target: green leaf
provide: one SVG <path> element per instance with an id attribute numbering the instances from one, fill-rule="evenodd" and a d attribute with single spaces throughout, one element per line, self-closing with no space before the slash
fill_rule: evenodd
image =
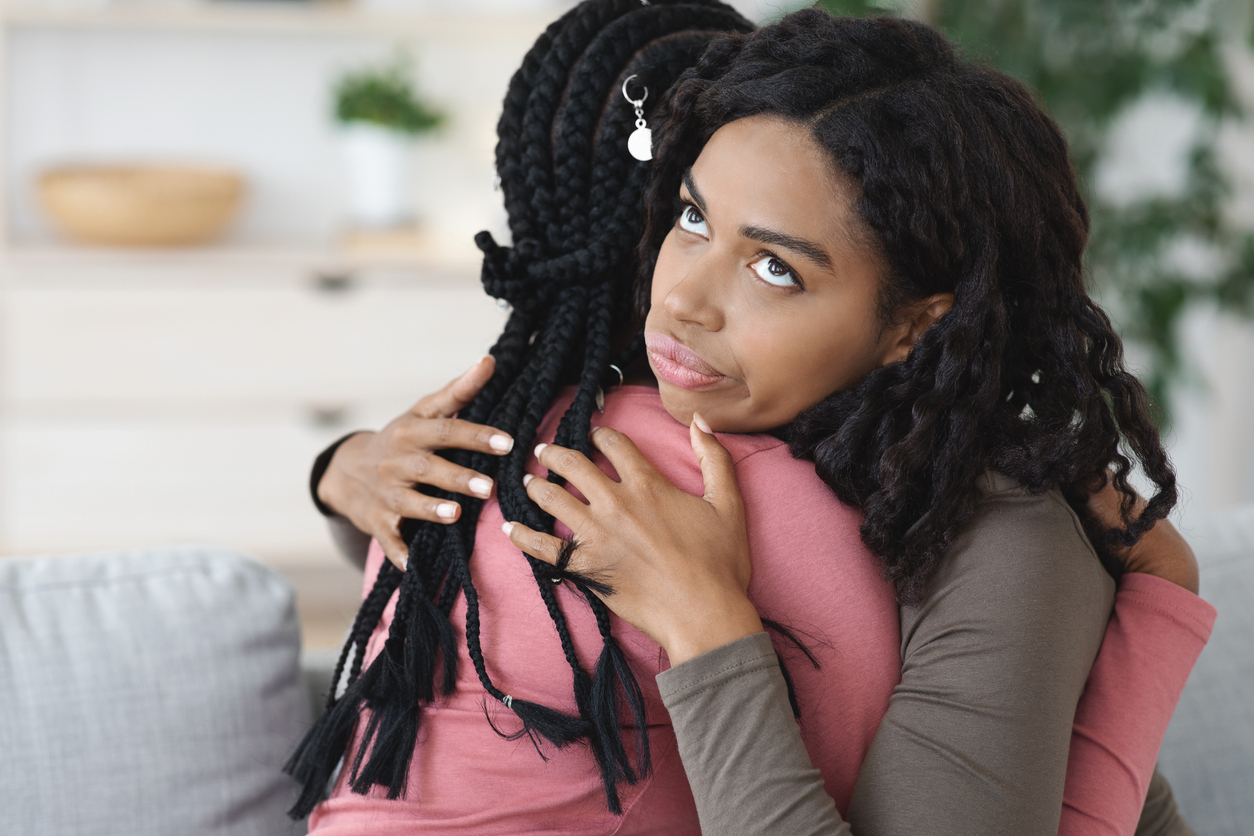
<path id="1" fill-rule="evenodd" d="M 444 114 L 428 107 L 414 93 L 411 81 L 411 63 L 406 54 L 398 52 L 388 63 L 344 74 L 335 86 L 335 113 L 338 120 L 345 123 L 356 121 L 367 122 L 412 134 L 433 130 L 445 121 Z"/>

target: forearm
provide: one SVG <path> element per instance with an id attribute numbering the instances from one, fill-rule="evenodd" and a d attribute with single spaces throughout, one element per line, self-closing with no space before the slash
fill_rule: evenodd
<path id="1" fill-rule="evenodd" d="M 311 498 L 316 508 L 327 520 L 332 539 L 340 553 L 357 567 L 364 566 L 371 538 L 368 534 L 359 530 L 333 506 L 334 500 L 323 488 L 323 482 L 335 453 L 345 442 L 364 431 L 355 431 L 336 440 L 317 456 L 311 468 L 309 484 Z"/>
<path id="2" fill-rule="evenodd" d="M 367 534 L 359 530 L 345 517 L 338 515 L 333 515 L 326 518 L 331 537 L 341 555 L 358 568 L 364 568 L 367 555 L 372 538 Z"/>
<path id="3" fill-rule="evenodd" d="M 1173 582 L 1135 572 L 1122 578 L 1113 614 L 1075 715 L 1060 832 L 1064 836 L 1119 836 L 1133 833 L 1142 814 L 1162 739 L 1185 683 L 1210 634 L 1216 611 L 1208 604 Z M 1155 833 L 1189 832 L 1169 823 L 1180 817 L 1161 811 L 1154 816 Z"/>
<path id="4" fill-rule="evenodd" d="M 850 836 L 851 832 L 827 794 L 819 771 L 812 766 L 789 706 L 785 682 L 779 668 L 779 660 L 766 633 L 756 633 L 713 650 L 658 675 L 658 683 L 673 724 L 681 757 L 697 806 L 702 832 L 727 836 L 786 833 L 801 836 Z"/>

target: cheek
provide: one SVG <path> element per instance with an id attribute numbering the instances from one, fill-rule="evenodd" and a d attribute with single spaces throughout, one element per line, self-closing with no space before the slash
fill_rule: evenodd
<path id="1" fill-rule="evenodd" d="M 658 309 L 663 301 L 677 282 L 682 273 L 682 266 L 679 252 L 673 241 L 675 231 L 671 231 L 664 240 L 659 252 L 655 265 L 651 282 L 651 310 Z"/>
<path id="2" fill-rule="evenodd" d="M 752 377 L 757 383 L 755 399 L 769 407 L 778 423 L 785 423 L 838 390 L 853 386 L 875 366 L 873 358 L 874 330 L 862 322 L 855 322 L 839 317 L 824 317 L 803 324 L 794 319 L 773 328 L 759 328 L 745 334 L 744 341 L 754 343 L 749 355 L 755 362 Z"/>

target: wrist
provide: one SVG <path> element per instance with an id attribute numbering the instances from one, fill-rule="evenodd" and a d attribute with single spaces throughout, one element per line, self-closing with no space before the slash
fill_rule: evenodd
<path id="1" fill-rule="evenodd" d="M 741 595 L 718 605 L 704 609 L 705 616 L 689 619 L 669 636 L 663 645 L 673 667 L 693 658 L 742 638 L 765 631 L 755 607 L 746 596 Z"/>
<path id="2" fill-rule="evenodd" d="M 360 430 L 345 435 L 328 446 L 315 460 L 310 477 L 310 488 L 313 501 L 319 512 L 326 516 L 343 515 L 342 510 L 338 505 L 337 478 L 339 471 L 335 464 L 335 460 L 343 448 L 364 436 L 373 435 L 372 431 Z"/>

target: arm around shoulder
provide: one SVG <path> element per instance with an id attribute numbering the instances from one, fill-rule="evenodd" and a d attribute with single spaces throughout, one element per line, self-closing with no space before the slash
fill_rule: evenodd
<path id="1" fill-rule="evenodd" d="M 842 820 L 806 750 L 791 710 L 778 658 L 767 634 L 761 632 L 735 641 L 694 658 L 658 675 L 657 680 L 677 737 L 680 755 L 696 802 L 702 832 L 746 836 L 786 833 L 801 836 L 852 836 L 848 825 Z"/>
<path id="2" fill-rule="evenodd" d="M 1057 834 L 1074 711 L 1101 641 L 1115 588 L 1082 532 L 1079 520 L 1056 491 L 1032 496 L 1004 477 L 991 473 L 976 518 L 956 540 L 922 602 L 902 608 L 903 673 L 861 772 L 847 818 L 859 836 L 911 833 L 952 834 Z"/>

